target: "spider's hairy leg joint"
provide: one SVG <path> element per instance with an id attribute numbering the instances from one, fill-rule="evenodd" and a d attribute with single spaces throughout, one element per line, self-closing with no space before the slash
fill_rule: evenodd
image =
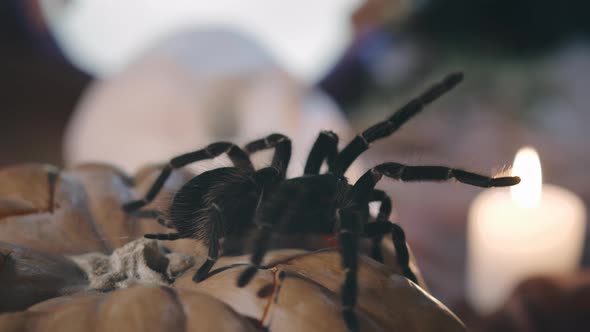
<path id="1" fill-rule="evenodd" d="M 325 135 L 325 136 L 329 138 L 333 141 L 337 141 L 338 139 L 338 137 L 335 132 L 328 130 L 324 130 L 320 132 Z"/>
<path id="2" fill-rule="evenodd" d="M 362 133 L 356 136 L 359 137 L 365 145 L 366 148 L 369 148 L 370 147 L 370 143 L 365 137 Z"/>

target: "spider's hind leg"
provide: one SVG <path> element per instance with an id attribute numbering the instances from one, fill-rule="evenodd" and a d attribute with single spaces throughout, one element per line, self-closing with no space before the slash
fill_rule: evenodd
<path id="1" fill-rule="evenodd" d="M 211 219 L 211 228 L 209 233 L 208 244 L 209 244 L 208 255 L 206 262 L 199 268 L 193 277 L 193 282 L 198 282 L 206 278 L 209 272 L 217 260 L 219 255 L 219 249 L 220 245 L 219 240 L 222 235 L 223 222 L 222 217 L 222 212 L 217 204 L 213 203 L 209 214 Z"/>
<path id="2" fill-rule="evenodd" d="M 397 163 L 383 163 L 366 172 L 354 185 L 352 191 L 353 201 L 358 202 L 362 202 L 367 195 L 372 199 L 379 198 L 380 193 L 375 193 L 375 186 L 384 176 L 403 181 L 446 181 L 453 178 L 461 182 L 472 185 L 482 187 L 497 187 L 514 185 L 520 182 L 520 178 L 516 177 L 503 177 L 493 178 L 470 172 L 441 166 L 410 166 Z M 392 237 L 398 258 L 398 262 L 404 270 L 404 275 L 411 279 L 416 279 L 408 265 L 409 261 L 409 255 L 407 247 L 405 243 L 405 235 L 400 226 L 381 219 L 366 225 L 365 230 L 367 236 L 373 238 L 390 232 Z"/>
<path id="3" fill-rule="evenodd" d="M 365 173 L 353 186 L 353 196 L 358 200 L 372 193 L 376 184 L 380 181 L 383 176 L 398 180 L 411 182 L 422 181 L 447 181 L 453 179 L 463 183 L 475 186 L 487 188 L 494 187 L 502 187 L 515 185 L 520 182 L 520 178 L 515 176 L 499 177 L 490 177 L 458 169 L 441 166 L 411 166 L 391 162 L 380 164 Z"/>
<path id="4" fill-rule="evenodd" d="M 159 175 L 148 191 L 143 199 L 132 201 L 123 205 L 123 210 L 128 213 L 136 211 L 148 204 L 155 198 L 174 169 L 178 169 L 195 162 L 203 160 L 212 159 L 224 153 L 230 158 L 235 167 L 254 171 L 253 166 L 247 154 L 237 146 L 228 142 L 217 142 L 209 145 L 203 149 L 181 155 L 171 159 L 169 163 L 164 167 Z"/>

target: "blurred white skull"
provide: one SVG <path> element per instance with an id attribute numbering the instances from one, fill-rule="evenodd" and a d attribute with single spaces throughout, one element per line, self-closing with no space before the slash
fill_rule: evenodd
<path id="1" fill-rule="evenodd" d="M 298 82 L 277 66 L 264 49 L 242 35 L 227 30 L 208 30 L 204 31 L 189 31 L 175 36 L 163 42 L 122 72 L 110 78 L 93 83 L 81 100 L 67 129 L 65 140 L 65 158 L 68 165 L 96 161 L 113 163 L 131 172 L 148 163 L 163 163 L 176 155 L 201 148 L 214 141 L 229 140 L 241 145 L 274 132 L 285 134 L 293 140 L 293 155 L 289 169 L 289 176 L 300 176 L 309 151 L 320 130 L 329 129 L 335 131 L 345 143 L 351 138 L 348 125 L 335 104 L 325 95 Z M 212 163 L 198 163 L 197 171 L 228 163 L 217 160 Z M 271 151 L 255 156 L 259 164 L 269 164 Z M 353 179 L 359 176 L 353 167 L 348 175 Z"/>

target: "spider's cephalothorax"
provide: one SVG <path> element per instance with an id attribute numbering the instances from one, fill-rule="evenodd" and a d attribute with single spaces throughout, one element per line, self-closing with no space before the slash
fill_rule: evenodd
<path id="1" fill-rule="evenodd" d="M 204 240 L 209 249 L 207 261 L 200 267 L 193 278 L 197 282 L 207 277 L 219 254 L 220 239 L 232 235 L 241 235 L 254 229 L 253 250 L 250 266 L 241 274 L 237 282 L 239 287 L 247 285 L 258 269 L 267 250 L 272 232 L 330 234 L 337 235 L 345 275 L 342 287 L 342 312 L 346 324 L 351 331 L 359 330 L 355 310 L 357 291 L 358 241 L 362 238 L 372 238 L 371 256 L 378 261 L 383 261 L 379 243 L 385 234 L 391 234 L 399 265 L 407 278 L 416 282 L 416 277 L 409 266 L 409 255 L 403 230 L 396 224 L 389 221 L 392 200 L 383 192 L 374 188 L 383 176 L 403 181 L 445 181 L 451 179 L 479 187 L 512 186 L 521 180 L 517 177 L 503 177 L 493 178 L 457 169 L 440 166 L 410 166 L 392 162 L 382 163 L 372 168 L 353 184 L 349 184 L 343 175 L 352 163 L 375 140 L 389 136 L 425 106 L 458 84 L 462 79 L 462 73 L 453 73 L 430 87 L 422 94 L 405 105 L 387 119 L 372 126 L 361 133 L 342 150 L 337 151 L 338 137 L 333 132 L 325 131 L 320 133 L 307 159 L 303 176 L 290 179 L 285 178 L 291 154 L 291 141 L 282 134 L 273 134 L 246 145 L 244 150 L 231 143 L 221 142 L 211 144 L 203 149 L 173 158 L 163 170 L 144 198 L 124 205 L 124 211 L 141 216 L 156 216 L 152 211 L 138 210 L 154 199 L 173 170 L 194 162 L 227 154 L 234 166 L 214 169 L 194 177 L 177 192 L 170 207 L 169 220 L 157 219 L 161 224 L 176 229 L 176 233 L 144 235 L 149 238 L 168 240 L 187 238 Z M 255 170 L 249 158 L 250 154 L 266 149 L 275 149 L 270 167 Z M 369 216 L 368 207 L 369 202 L 380 202 L 379 215 L 374 219 Z M 320 169 L 325 160 L 329 171 L 320 175 Z"/>

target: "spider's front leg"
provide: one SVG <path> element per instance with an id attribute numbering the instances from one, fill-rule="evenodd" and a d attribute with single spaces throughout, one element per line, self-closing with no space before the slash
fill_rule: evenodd
<path id="1" fill-rule="evenodd" d="M 302 195 L 302 190 L 297 184 L 291 185 L 282 185 L 279 191 L 269 195 L 263 196 L 254 217 L 257 228 L 257 232 L 253 242 L 253 252 L 250 260 L 250 264 L 240 275 L 237 282 L 238 287 L 244 287 L 249 283 L 261 266 L 262 261 L 268 249 L 273 229 L 276 224 L 285 224 L 291 222 L 297 211 L 297 208 L 300 204 L 300 198 Z"/>
<path id="2" fill-rule="evenodd" d="M 457 72 L 448 75 L 440 81 L 432 85 L 421 94 L 407 103 L 399 109 L 390 117 L 366 129 L 340 151 L 333 162 L 330 166 L 330 172 L 337 175 L 341 175 L 345 173 L 354 160 L 367 150 L 372 142 L 389 136 L 395 132 L 410 119 L 424 109 L 424 107 L 440 97 L 452 89 L 463 80 L 463 73 Z"/>
<path id="3" fill-rule="evenodd" d="M 352 193 L 354 201 L 362 201 L 364 197 L 372 197 L 368 195 L 375 195 L 374 190 L 377 183 L 385 176 L 395 179 L 405 181 L 446 181 L 454 178 L 460 182 L 481 187 L 494 187 L 511 186 L 519 183 L 521 178 L 515 177 L 501 177 L 493 178 L 474 173 L 452 168 L 440 166 L 410 166 L 397 163 L 383 163 L 366 172 L 353 186 Z M 394 246 L 396 250 L 396 255 L 398 262 L 404 271 L 404 275 L 410 279 L 416 282 L 416 277 L 409 267 L 409 255 L 405 239 L 405 234 L 399 225 L 383 220 L 378 220 L 366 225 L 367 236 L 372 238 L 387 233 L 391 233 Z"/>
<path id="4" fill-rule="evenodd" d="M 512 186 L 520 183 L 520 178 L 516 176 L 498 177 L 490 177 L 458 169 L 441 166 L 412 166 L 389 162 L 380 164 L 368 171 L 354 184 L 353 193 L 355 199 L 365 197 L 371 194 L 375 186 L 381 179 L 384 176 L 403 181 L 447 181 L 453 179 L 463 183 L 484 188 Z"/>

